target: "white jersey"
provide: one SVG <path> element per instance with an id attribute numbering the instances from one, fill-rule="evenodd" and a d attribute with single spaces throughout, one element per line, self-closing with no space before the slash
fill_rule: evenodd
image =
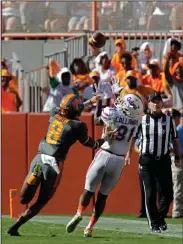
<path id="1" fill-rule="evenodd" d="M 108 126 L 110 126 L 112 130 L 116 129 L 117 127 L 118 131 L 118 133 L 117 138 L 109 141 L 105 141 L 101 148 L 105 149 L 117 155 L 122 155 L 126 154 L 129 148 L 129 144 L 130 140 L 137 132 L 140 121 L 137 119 L 131 119 L 129 118 L 121 112 L 118 111 L 117 108 L 113 107 L 107 107 L 102 111 L 101 118 L 104 123 L 104 126 Z M 102 136 L 103 138 L 105 134 L 105 127 L 104 127 Z"/>

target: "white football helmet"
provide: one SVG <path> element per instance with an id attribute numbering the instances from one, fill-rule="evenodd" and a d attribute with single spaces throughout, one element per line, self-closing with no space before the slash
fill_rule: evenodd
<path id="1" fill-rule="evenodd" d="M 143 114 L 144 107 L 142 99 L 137 95 L 135 94 L 128 94 L 120 97 L 120 96 L 115 100 L 114 104 L 118 110 L 124 114 L 128 117 L 132 119 L 136 119 L 140 118 Z"/>

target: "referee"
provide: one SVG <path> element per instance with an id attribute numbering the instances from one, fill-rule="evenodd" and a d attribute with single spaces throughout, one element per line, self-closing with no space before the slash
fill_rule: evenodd
<path id="1" fill-rule="evenodd" d="M 175 125 L 172 117 L 163 113 L 162 112 L 163 103 L 160 94 L 154 93 L 150 95 L 148 102 L 149 114 L 142 116 L 142 122 L 138 130 L 137 136 L 131 140 L 129 152 L 128 152 L 126 157 L 127 163 L 130 159 L 130 156 L 135 143 L 135 139 L 140 136 L 140 148 L 139 169 L 143 184 L 144 188 L 145 196 L 145 202 L 146 212 L 148 220 L 149 226 L 152 232 L 159 233 L 167 229 L 167 225 L 164 219 L 168 212 L 171 203 L 173 199 L 173 188 L 171 168 L 170 147 L 170 142 L 174 141 L 173 144 L 175 155 L 175 166 L 180 168 L 179 146 L 177 138 L 177 134 Z M 158 209 L 156 203 L 157 190 L 156 185 L 158 181 L 159 191 L 161 195 L 161 199 L 159 205 Z"/>

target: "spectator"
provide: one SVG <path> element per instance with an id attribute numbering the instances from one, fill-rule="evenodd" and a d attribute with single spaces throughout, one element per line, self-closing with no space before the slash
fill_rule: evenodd
<path id="1" fill-rule="evenodd" d="M 132 21 L 131 19 L 132 24 L 131 25 L 132 29 L 137 30 L 139 30 L 140 27 L 144 29 L 142 30 L 146 29 L 145 26 L 147 22 L 147 17 L 146 13 L 147 14 L 146 10 L 147 6 L 148 2 L 147 4 L 145 1 L 135 1 L 133 2 L 132 3 Z"/>
<path id="2" fill-rule="evenodd" d="M 73 88 L 72 80 L 72 76 L 71 71 L 67 68 L 65 67 L 61 69 L 61 70 L 57 75 L 53 77 L 49 77 L 50 89 L 49 94 L 43 109 L 43 112 L 48 112 L 53 108 L 59 106 L 61 99 L 66 95 L 72 93 L 77 93 L 76 89 Z"/>
<path id="3" fill-rule="evenodd" d="M 3 1 L 2 4 L 2 15 L 4 23 L 4 27 L 6 32 L 10 32 L 21 31 L 20 13 L 19 12 L 19 3 L 7 1 Z"/>
<path id="4" fill-rule="evenodd" d="M 111 80 L 115 73 L 113 69 L 110 65 L 110 60 L 108 56 L 107 52 L 103 52 L 101 53 L 97 56 L 96 60 L 95 60 L 98 65 L 98 68 L 94 69 L 94 71 L 96 71 L 100 73 L 100 80 L 104 82 L 108 82 L 111 83 Z"/>
<path id="5" fill-rule="evenodd" d="M 9 86 L 9 88 L 11 88 L 16 91 L 17 94 L 19 94 L 18 87 L 18 81 L 16 77 L 15 75 L 14 77 L 14 75 L 10 73 L 9 68 L 8 70 L 7 60 L 3 57 L 1 62 L 1 66 L 2 70 L 7 70 L 7 71 L 9 74 L 11 78 L 8 84 Z"/>
<path id="6" fill-rule="evenodd" d="M 132 62 L 132 56 L 129 52 L 125 52 L 121 57 L 121 61 L 122 65 L 124 68 L 124 69 L 118 72 L 116 76 L 117 80 L 118 78 L 120 82 L 120 87 L 125 87 L 127 84 L 125 80 L 126 75 L 127 71 L 133 70 L 134 75 L 139 79 L 140 83 L 142 82 L 142 77 L 141 73 L 133 69 Z"/>
<path id="7" fill-rule="evenodd" d="M 82 1 L 75 3 L 77 2 L 72 3 L 71 1 L 70 6 L 71 17 L 68 23 L 68 30 L 69 32 L 77 30 L 83 30 L 84 28 L 85 20 L 86 22 L 89 18 L 91 14 L 91 3 L 85 2 L 82 0 Z"/>
<path id="8" fill-rule="evenodd" d="M 135 59 L 136 67 L 135 67 L 138 71 L 139 69 L 138 59 L 139 57 L 139 52 L 140 48 L 138 47 L 134 47 L 133 49 L 132 47 L 131 53 L 132 57 L 136 58 Z"/>
<path id="9" fill-rule="evenodd" d="M 135 4 L 139 4 L 140 5 L 139 8 L 139 19 L 137 19 L 138 18 L 134 16 L 139 24 L 139 29 L 142 30 L 146 30 L 148 27 L 149 18 L 151 17 L 155 9 L 154 5 L 153 7 L 153 2 L 149 2 L 139 1 L 139 3 L 137 2 L 133 2 L 134 6 L 134 11 L 136 7 Z"/>
<path id="10" fill-rule="evenodd" d="M 80 94 L 82 95 L 84 91 L 85 88 L 91 84 L 91 80 L 89 76 L 88 71 L 84 62 L 81 58 L 75 58 L 72 62 L 70 66 L 70 70 L 72 74 L 72 78 L 74 86 L 76 87 L 79 93 Z"/>
<path id="11" fill-rule="evenodd" d="M 128 71 L 126 74 L 125 78 L 125 82 L 128 84 L 121 90 L 120 95 L 121 96 L 123 96 L 127 94 L 136 94 L 142 98 L 144 102 L 144 107 L 146 111 L 147 108 L 147 100 L 148 96 L 154 92 L 154 90 L 150 87 L 146 87 L 140 84 L 140 82 L 137 78 L 135 73 L 133 72 L 135 71 Z"/>
<path id="12" fill-rule="evenodd" d="M 59 2 L 51 1 L 49 0 L 46 6 L 48 10 L 48 17 L 45 22 L 45 30 L 48 32 L 61 32 L 61 31 L 65 32 L 67 31 L 68 15 L 68 7 L 69 3 L 67 2 Z"/>
<path id="13" fill-rule="evenodd" d="M 46 3 L 44 2 L 38 1 L 40 2 L 36 2 L 32 0 L 28 2 L 21 2 L 20 5 L 20 14 L 22 26 L 24 31 L 29 32 L 43 32 L 45 28 L 45 22 L 47 18 L 48 14 L 48 9 Z"/>
<path id="14" fill-rule="evenodd" d="M 172 109 L 172 116 L 175 122 L 177 128 L 179 144 L 180 144 L 180 149 L 181 167 L 179 168 L 175 167 L 174 160 L 175 162 L 175 157 L 173 154 L 172 159 L 172 169 L 173 185 L 174 199 L 172 213 L 172 217 L 175 218 L 183 218 L 183 108 L 180 113 L 178 110 L 174 109 Z"/>
<path id="15" fill-rule="evenodd" d="M 106 82 L 100 80 L 100 73 L 98 72 L 91 72 L 90 75 L 91 81 L 92 79 L 92 84 L 85 89 L 83 96 L 84 100 L 87 100 L 92 98 L 93 97 L 93 93 L 98 94 L 103 94 L 102 101 L 102 105 L 103 107 L 111 105 L 110 104 L 111 100 L 113 97 L 113 95 L 110 83 Z M 91 111 L 96 108 L 96 103 L 95 103 L 86 109 L 88 110 L 86 111 Z"/>
<path id="16" fill-rule="evenodd" d="M 161 0 L 153 2 L 154 7 L 155 7 L 154 11 L 150 17 L 148 22 L 147 29 L 150 30 L 170 30 L 171 28 L 170 16 L 172 9 L 175 5 L 175 3 L 167 3 L 167 2 L 163 0 Z"/>
<path id="17" fill-rule="evenodd" d="M 140 70 L 142 74 L 149 74 L 149 64 L 152 59 L 156 59 L 153 54 L 154 52 L 154 47 L 152 43 L 148 42 L 145 42 L 141 45 L 140 50 L 140 56 L 138 61 L 139 63 Z"/>
<path id="18" fill-rule="evenodd" d="M 111 62 L 111 66 L 115 69 L 117 73 L 122 70 L 124 69 L 124 68 L 121 62 L 121 57 L 125 51 L 126 49 L 126 44 L 125 40 L 121 39 L 117 39 L 119 40 L 116 40 L 115 44 L 116 48 L 116 52 L 113 56 Z M 136 57 L 132 56 L 132 67 L 135 68 L 137 67 L 137 63 L 135 58 Z"/>
<path id="19" fill-rule="evenodd" d="M 171 56 L 171 64 L 172 62 L 170 69 L 171 71 L 171 66 L 172 68 L 174 64 L 178 61 L 180 61 L 179 58 L 180 60 L 183 56 L 182 52 L 181 54 L 180 52 L 181 48 L 181 43 L 178 39 L 170 38 L 166 41 L 163 52 L 163 54 L 162 64 L 163 68 L 164 68 L 166 61 L 169 55 L 169 59 Z"/>
<path id="20" fill-rule="evenodd" d="M 170 53 L 168 56 L 165 66 L 165 77 L 168 84 L 170 88 L 173 98 L 173 107 L 175 107 L 178 109 L 182 109 L 183 107 L 183 63 L 181 62 L 176 62 L 173 66 L 171 70 L 170 69 L 170 61 L 172 60 L 172 56 L 175 57 L 174 54 Z"/>
<path id="21" fill-rule="evenodd" d="M 183 30 L 182 12 L 182 4 L 181 2 L 176 4 L 175 4 L 173 8 L 172 9 L 171 15 L 170 19 L 171 17 L 172 29 L 175 30 Z"/>
<path id="22" fill-rule="evenodd" d="M 151 60 L 148 66 L 150 73 L 150 75 L 148 75 L 144 76 L 142 84 L 145 86 L 149 86 L 150 87 L 155 91 L 159 93 L 164 94 L 165 93 L 168 99 L 172 100 L 172 95 L 168 85 L 167 84 L 164 80 L 165 79 L 165 75 L 164 72 L 161 72 L 160 65 L 159 61 L 156 59 L 151 59 Z"/>
<path id="23" fill-rule="evenodd" d="M 85 61 L 87 69 L 88 69 L 88 72 L 90 72 L 96 68 L 97 68 L 97 65 L 95 59 L 96 61 L 96 57 L 100 54 L 100 49 L 94 46 L 92 38 L 89 38 L 88 42 L 90 50 L 91 55 L 86 57 L 84 61 Z"/>
<path id="24" fill-rule="evenodd" d="M 5 69 L 8 70 L 8 67 L 6 58 L 2 57 L 1 62 L 1 69 Z"/>
<path id="25" fill-rule="evenodd" d="M 19 109 L 22 104 L 22 102 L 18 94 L 14 89 L 9 87 L 9 83 L 11 79 L 11 75 L 9 73 L 6 69 L 2 69 L 1 72 L 1 78 L 2 96 L 2 111 L 5 112 L 15 112 L 19 111 Z"/>
<path id="26" fill-rule="evenodd" d="M 119 17 L 119 10 L 118 12 L 119 3 L 115 1 L 111 1 L 105 2 L 101 1 L 103 2 L 98 2 L 98 15 L 99 29 L 106 30 L 111 30 L 118 29 L 120 28 L 120 24 L 121 14 Z"/>

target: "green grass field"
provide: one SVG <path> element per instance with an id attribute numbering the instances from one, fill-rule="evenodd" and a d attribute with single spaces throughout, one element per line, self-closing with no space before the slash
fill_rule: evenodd
<path id="1" fill-rule="evenodd" d="M 71 218 L 71 216 L 39 216 L 35 217 L 32 221 L 27 223 L 21 227 L 20 232 L 23 235 L 20 237 L 12 237 L 7 235 L 6 232 L 7 229 L 14 221 L 6 217 L 2 217 L 2 243 L 5 244 L 57 244 L 61 243 L 66 244 L 73 244 L 86 243 L 92 244 L 96 243 L 103 244 L 109 243 L 114 244 L 118 243 L 129 244 L 182 244 L 182 220 L 178 220 L 168 219 L 167 221 L 169 224 L 169 232 L 156 235 L 150 233 L 147 225 L 146 221 L 137 219 L 133 216 L 125 215 L 105 215 L 97 224 L 94 233 L 93 238 L 87 239 L 83 237 L 83 227 L 88 223 L 89 217 L 85 217 L 76 231 L 70 234 L 66 233 L 65 229 L 65 225 Z"/>

